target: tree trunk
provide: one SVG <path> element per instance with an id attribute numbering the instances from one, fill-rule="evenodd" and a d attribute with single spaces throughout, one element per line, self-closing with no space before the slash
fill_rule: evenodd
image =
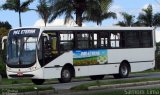
<path id="1" fill-rule="evenodd" d="M 83 12 L 77 10 L 76 15 L 76 24 L 81 27 L 82 27 L 82 14 Z"/>
<path id="2" fill-rule="evenodd" d="M 19 26 L 22 27 L 21 18 L 21 12 L 19 10 Z"/>

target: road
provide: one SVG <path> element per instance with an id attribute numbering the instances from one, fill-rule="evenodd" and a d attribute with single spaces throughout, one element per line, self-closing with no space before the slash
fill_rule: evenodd
<path id="1" fill-rule="evenodd" d="M 51 84 L 53 85 L 53 89 L 54 88 L 57 90 L 67 90 L 73 87 L 81 84 L 93 82 L 94 81 L 89 78 L 81 78 L 79 79 L 73 79 L 72 82 L 68 83 L 63 83 Z M 132 74 L 127 78 L 124 79 L 127 80 L 132 79 L 145 78 L 160 78 L 160 73 L 148 73 L 150 74 L 144 73 L 146 74 Z M 107 76 L 102 80 L 116 80 L 112 77 L 114 76 L 108 75 L 109 76 L 105 75 Z M 123 79 L 118 79 L 121 80 Z"/>

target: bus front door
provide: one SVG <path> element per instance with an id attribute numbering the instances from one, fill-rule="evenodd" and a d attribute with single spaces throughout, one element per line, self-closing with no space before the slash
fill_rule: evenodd
<path id="1" fill-rule="evenodd" d="M 58 55 L 59 54 L 58 51 L 58 47 L 57 43 L 58 45 L 57 41 L 57 37 L 54 35 L 50 35 L 48 36 L 44 36 L 43 39 L 43 43 L 42 41 L 43 45 L 43 56 L 44 62 L 42 63 L 46 64 L 50 62 L 55 59 Z"/>

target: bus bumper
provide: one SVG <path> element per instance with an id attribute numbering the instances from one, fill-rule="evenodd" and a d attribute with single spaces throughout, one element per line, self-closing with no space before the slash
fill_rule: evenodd
<path id="1" fill-rule="evenodd" d="M 43 74 L 43 73 L 42 69 L 38 69 L 34 71 L 22 72 L 17 72 L 7 71 L 7 75 L 9 79 L 23 78 L 28 79 L 44 79 Z"/>

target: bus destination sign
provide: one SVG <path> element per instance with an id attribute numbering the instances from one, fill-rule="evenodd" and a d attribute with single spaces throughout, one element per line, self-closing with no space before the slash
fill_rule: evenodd
<path id="1" fill-rule="evenodd" d="M 38 36 L 39 32 L 39 29 L 33 28 L 28 28 L 30 29 L 24 28 L 26 29 L 19 29 L 13 30 L 10 32 L 10 36 Z"/>
<path id="2" fill-rule="evenodd" d="M 36 30 L 37 29 L 29 29 L 27 30 L 17 30 L 13 31 L 13 35 L 20 35 L 23 34 L 21 35 L 30 34 L 35 34 Z"/>

